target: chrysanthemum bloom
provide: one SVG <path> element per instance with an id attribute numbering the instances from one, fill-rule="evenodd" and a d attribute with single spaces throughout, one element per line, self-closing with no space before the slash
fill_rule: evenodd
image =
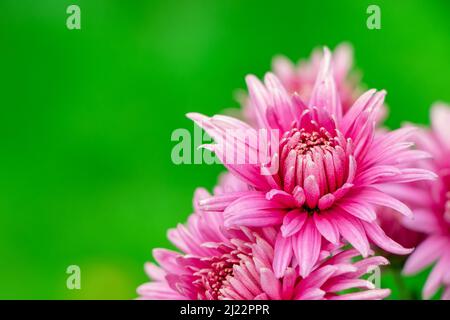
<path id="1" fill-rule="evenodd" d="M 219 213 L 201 211 L 191 215 L 186 226 L 181 225 L 169 232 L 169 237 L 182 253 L 161 249 L 154 249 L 153 254 L 159 266 L 151 263 L 146 263 L 146 270 L 152 281 L 139 287 L 138 292 L 140 299 L 212 299 L 251 300 L 255 299 L 290 300 L 335 299 L 381 299 L 389 295 L 390 291 L 386 289 L 377 289 L 372 282 L 362 279 L 365 274 L 380 266 L 388 263 L 384 257 L 372 257 L 353 262 L 352 259 L 360 254 L 354 249 L 345 250 L 333 248 L 332 252 L 323 248 L 320 253 L 320 259 L 306 278 L 298 275 L 299 262 L 293 261 L 287 266 L 284 276 L 280 278 L 275 277 L 272 267 L 275 239 L 277 234 L 275 228 L 264 228 L 254 232 L 245 227 L 234 230 L 227 230 L 223 225 L 223 215 Z M 209 196 L 204 190 L 199 190 L 196 194 L 197 201 Z M 352 292 L 338 295 L 339 291 L 348 290 Z"/>
<path id="2" fill-rule="evenodd" d="M 323 54 L 321 49 L 315 49 L 308 60 L 300 60 L 296 65 L 287 58 L 283 56 L 278 56 L 274 58 L 272 65 L 272 70 L 289 93 L 296 93 L 301 97 L 303 101 L 309 101 L 318 75 Z M 333 66 L 333 77 L 335 81 L 337 94 L 340 99 L 342 107 L 344 113 L 348 111 L 359 95 L 363 92 L 361 86 L 358 75 L 352 71 L 353 65 L 353 49 L 349 44 L 343 43 L 336 47 L 331 57 Z M 243 107 L 243 113 L 245 118 L 249 123 L 253 124 L 257 123 L 256 115 L 255 111 L 246 95 L 242 95 L 239 99 Z M 386 113 L 386 109 L 382 105 L 377 121 L 382 120 Z"/>
<path id="3" fill-rule="evenodd" d="M 306 277 L 313 269 L 319 259 L 323 242 L 339 243 L 342 237 L 351 244 L 365 257 L 369 254 L 369 239 L 384 250 L 397 254 L 407 254 L 411 252 L 388 237 L 376 222 L 376 205 L 389 207 L 407 216 L 413 216 L 408 207 L 396 199 L 383 192 L 384 185 L 435 178 L 430 171 L 409 166 L 411 161 L 423 156 L 423 152 L 411 149 L 411 144 L 405 141 L 414 130 L 409 128 L 388 132 L 375 132 L 375 120 L 384 100 L 385 92 L 370 90 L 362 95 L 344 115 L 333 76 L 330 51 L 325 50 L 320 69 L 309 100 L 305 102 L 296 94 L 290 94 L 273 74 L 267 74 L 263 85 L 254 75 L 246 77 L 252 103 L 257 113 L 258 127 L 280 132 L 279 148 L 273 152 L 270 163 L 256 163 L 229 161 L 244 156 L 244 160 L 253 159 L 264 149 L 274 149 L 273 135 L 266 141 L 259 141 L 255 145 L 253 137 L 258 136 L 258 131 L 245 123 L 234 118 L 223 116 L 208 117 L 198 114 L 188 115 L 212 137 L 216 143 L 204 146 L 214 152 L 231 173 L 253 188 L 248 191 L 212 197 L 199 202 L 203 210 L 225 211 L 225 226 L 270 227 L 282 227 L 275 242 L 274 273 L 281 278 L 294 256 L 299 263 L 300 276 Z M 266 168 L 279 168 L 275 173 Z"/>
<path id="4" fill-rule="evenodd" d="M 399 191 L 408 196 L 407 200 L 415 214 L 415 219 L 410 221 L 404 221 L 405 226 L 412 230 L 426 234 L 426 238 L 416 249 L 409 258 L 404 268 L 404 274 L 413 274 L 430 265 L 436 263 L 423 289 L 424 298 L 431 298 L 442 285 L 448 287 L 441 298 L 450 300 L 450 107 L 442 104 L 436 104 L 432 109 L 431 115 L 432 127 L 431 131 L 423 129 L 415 136 L 417 146 L 431 154 L 434 158 L 421 161 L 423 168 L 435 171 L 440 178 L 436 181 L 425 183 L 416 183 L 405 189 Z"/>

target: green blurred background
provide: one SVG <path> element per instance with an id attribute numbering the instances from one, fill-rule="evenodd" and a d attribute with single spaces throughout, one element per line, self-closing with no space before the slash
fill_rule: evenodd
<path id="1" fill-rule="evenodd" d="M 221 166 L 175 165 L 171 162 L 171 132 L 177 128 L 193 128 L 184 115 L 191 110 L 211 114 L 238 105 L 233 98 L 234 89 L 245 87 L 244 76 L 250 72 L 260 76 L 269 69 L 272 56 L 282 53 L 295 60 L 307 56 L 317 45 L 327 45 L 333 48 L 342 41 L 350 41 L 355 49 L 357 67 L 363 72 L 363 80 L 368 86 L 387 89 L 391 110 L 388 125 L 396 128 L 403 120 L 428 123 L 428 107 L 435 100 L 450 100 L 450 1 L 251 1 L 115 1 L 109 0 L 73 1 L 0 0 L 0 145 L 0 298 L 81 299 L 135 298 L 135 288 L 146 280 L 143 270 L 144 262 L 151 259 L 151 248 L 170 245 L 166 238 L 166 230 L 185 220 L 191 209 L 192 193 L 197 186 L 213 187 Z M 366 26 L 368 4 L 379 4 L 382 14 L 382 30 L 368 30 Z M 66 290 L 66 267 L 72 264 L 81 266 L 81 290 Z M 81 7 L 81 30 L 67 30 L 66 25 L 66 8 L 71 3 Z M 393 287 L 393 298 L 404 297 L 391 274 L 386 271 L 382 285 Z M 416 295 L 426 274 L 407 280 L 405 285 Z"/>

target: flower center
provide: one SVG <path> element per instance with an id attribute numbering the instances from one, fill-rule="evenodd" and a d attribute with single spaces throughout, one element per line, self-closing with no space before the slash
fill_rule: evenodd
<path id="1" fill-rule="evenodd" d="M 209 266 L 201 269 L 195 274 L 200 278 L 193 282 L 199 286 L 204 293 L 206 299 L 213 300 L 219 300 L 223 295 L 220 290 L 229 283 L 226 279 L 233 276 L 233 266 L 240 263 L 240 259 L 237 255 L 243 254 L 248 256 L 252 254 L 248 253 L 244 253 L 242 250 L 235 248 L 235 249 L 218 257 L 212 257 L 209 261 Z"/>
<path id="2" fill-rule="evenodd" d="M 300 129 L 295 128 L 288 132 L 287 137 L 289 141 L 286 145 L 286 153 L 292 150 L 296 151 L 298 155 L 304 155 L 308 153 L 312 153 L 317 146 L 324 151 L 328 150 L 331 152 L 335 144 L 333 137 L 329 132 L 322 128 L 318 131 L 306 132 L 304 128 Z"/>
<path id="3" fill-rule="evenodd" d="M 205 288 L 209 293 L 213 300 L 217 300 L 220 295 L 220 290 L 227 277 L 233 275 L 233 264 L 227 261 L 220 261 L 212 264 L 210 269 L 208 271 L 203 277 L 203 283 Z"/>
<path id="4" fill-rule="evenodd" d="M 318 206 L 320 197 L 327 196 L 322 202 L 326 205 L 333 202 L 334 192 L 353 179 L 355 164 L 353 159 L 350 159 L 352 154 L 351 141 L 344 138 L 342 134 L 338 131 L 333 135 L 322 127 L 311 130 L 293 128 L 285 133 L 280 143 L 280 178 L 284 191 L 293 194 L 294 197 L 304 198 L 304 209 L 308 211 L 314 212 L 320 209 Z"/>

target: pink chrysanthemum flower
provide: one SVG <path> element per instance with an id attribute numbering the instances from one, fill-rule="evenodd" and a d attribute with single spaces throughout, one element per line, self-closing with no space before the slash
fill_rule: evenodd
<path id="1" fill-rule="evenodd" d="M 376 205 L 389 207 L 407 216 L 413 216 L 408 207 L 383 191 L 384 185 L 435 178 L 431 172 L 410 166 L 410 161 L 423 156 L 422 152 L 410 149 L 411 144 L 404 140 L 414 131 L 410 128 L 387 132 L 375 132 L 375 125 L 378 112 L 384 101 L 385 92 L 366 91 L 344 115 L 336 89 L 330 52 L 326 49 L 309 101 L 305 102 L 296 94 L 290 94 L 273 74 L 267 74 L 263 85 L 254 75 L 247 78 L 251 101 L 256 110 L 259 128 L 280 132 L 280 139 L 274 143 L 272 135 L 255 143 L 258 131 L 245 123 L 234 118 L 223 116 L 208 117 L 198 114 L 188 115 L 212 137 L 216 143 L 204 147 L 214 151 L 230 172 L 250 186 L 251 190 L 211 197 L 200 202 L 203 210 L 224 210 L 226 226 L 268 227 L 282 226 L 275 243 L 274 273 L 281 278 L 294 256 L 299 263 L 299 274 L 305 278 L 317 264 L 324 241 L 336 244 L 343 238 L 351 244 L 365 257 L 369 254 L 369 239 L 384 250 L 397 254 L 407 254 L 411 252 L 388 237 L 376 222 Z M 261 149 L 272 150 L 269 163 L 247 161 L 259 156 Z M 240 157 L 246 161 L 231 161 Z M 279 168 L 275 173 L 272 168 Z"/>
<path id="2" fill-rule="evenodd" d="M 433 296 L 441 286 L 448 287 L 441 298 L 450 300 L 450 107 L 443 104 L 436 104 L 431 111 L 432 131 L 422 130 L 414 138 L 418 147 L 430 153 L 434 158 L 421 161 L 423 168 L 435 171 L 440 179 L 431 183 L 416 183 L 398 191 L 404 194 L 415 215 L 415 219 L 410 221 L 403 221 L 404 225 L 412 230 L 426 234 L 426 238 L 416 249 L 409 258 L 404 268 L 404 274 L 413 274 L 430 265 L 436 263 L 423 289 L 423 296 L 427 299 Z"/>
<path id="3" fill-rule="evenodd" d="M 278 56 L 274 58 L 272 65 L 272 70 L 289 93 L 296 93 L 301 97 L 303 101 L 309 101 L 320 69 L 320 65 L 323 57 L 323 52 L 319 49 L 315 49 L 308 60 L 300 60 L 296 65 L 287 58 L 283 56 Z M 344 114 L 348 111 L 362 91 L 358 75 L 352 71 L 353 65 L 353 50 L 350 44 L 343 43 L 335 48 L 331 58 L 333 66 L 332 74 L 335 82 L 337 93 L 339 96 Z M 246 95 L 242 95 L 239 99 L 243 107 L 243 114 L 246 120 L 251 124 L 256 124 L 257 122 L 255 109 Z M 384 117 L 386 113 L 386 109 L 382 105 L 377 121 L 381 121 Z"/>
<path id="4" fill-rule="evenodd" d="M 376 267 L 389 263 L 382 257 L 372 257 L 353 262 L 352 259 L 360 254 L 354 249 L 344 250 L 335 248 L 331 251 L 321 249 L 320 259 L 306 278 L 298 275 L 299 262 L 294 261 L 288 266 L 282 279 L 275 277 L 272 267 L 276 234 L 275 228 L 264 228 L 254 231 L 244 227 L 234 230 L 224 229 L 222 213 L 200 211 L 191 215 L 186 226 L 181 225 L 169 232 L 169 237 L 182 253 L 161 249 L 154 249 L 153 254 L 159 266 L 152 263 L 146 263 L 146 270 L 152 281 L 137 288 L 140 299 L 166 299 L 251 300 L 255 299 L 288 300 L 333 299 L 381 299 L 389 295 L 390 291 L 386 289 L 378 289 L 369 281 L 361 278 Z M 205 191 L 200 189 L 196 194 L 197 201 L 209 196 Z M 338 295 L 343 289 L 352 291 Z"/>

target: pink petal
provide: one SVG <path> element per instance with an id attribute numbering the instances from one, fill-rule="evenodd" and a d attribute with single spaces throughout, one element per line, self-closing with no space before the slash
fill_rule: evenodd
<path id="1" fill-rule="evenodd" d="M 291 237 L 285 237 L 279 232 L 275 243 L 274 252 L 273 268 L 276 278 L 282 278 L 286 270 L 291 261 L 293 253 L 292 242 Z"/>
<path id="2" fill-rule="evenodd" d="M 334 195 L 329 193 L 325 195 L 320 198 L 318 204 L 318 208 L 321 210 L 325 210 L 329 208 L 334 204 L 335 200 L 336 199 Z"/>
<path id="3" fill-rule="evenodd" d="M 449 241 L 445 237 L 439 236 L 430 236 L 421 243 L 414 251 L 408 259 L 404 266 L 403 273 L 408 275 L 416 273 L 429 265 L 437 260 L 445 251 L 449 246 Z"/>
<path id="4" fill-rule="evenodd" d="M 450 300 L 450 286 L 448 287 L 447 287 L 443 294 L 441 298 L 441 300 Z"/>
<path id="5" fill-rule="evenodd" d="M 413 219 L 402 219 L 402 225 L 414 231 L 431 234 L 440 231 L 440 226 L 438 220 L 431 208 L 429 209 L 414 209 L 414 215 Z"/>
<path id="6" fill-rule="evenodd" d="M 303 188 L 297 185 L 294 189 L 293 192 L 293 196 L 295 200 L 297 206 L 300 207 L 305 203 L 306 197 Z"/>
<path id="7" fill-rule="evenodd" d="M 284 206 L 285 207 L 294 207 L 296 206 L 296 202 L 293 196 L 285 191 L 280 190 L 276 189 L 273 189 L 266 193 L 266 197 L 268 200 L 272 200 L 277 202 Z"/>
<path id="8" fill-rule="evenodd" d="M 405 248 L 387 236 L 383 230 L 381 229 L 379 225 L 374 222 L 370 223 L 369 222 L 361 221 L 361 222 L 364 227 L 369 238 L 379 247 L 391 253 L 402 255 L 406 255 L 412 252 L 414 250 Z"/>
<path id="9" fill-rule="evenodd" d="M 384 206 L 391 208 L 399 212 L 408 217 L 412 217 L 414 215 L 409 208 L 403 203 L 385 193 L 380 191 L 373 188 L 365 188 L 359 192 L 357 196 L 359 201 L 366 201 L 373 204 L 377 205 Z"/>
<path id="10" fill-rule="evenodd" d="M 343 186 L 336 190 L 333 194 L 335 196 L 336 200 L 340 199 L 349 192 L 354 185 L 353 184 L 345 183 Z"/>
<path id="11" fill-rule="evenodd" d="M 322 267 L 322 266 L 315 270 L 306 278 L 301 282 L 300 287 L 303 291 L 303 289 L 312 288 L 319 288 L 332 277 L 337 269 L 336 266 L 331 265 L 327 265 Z"/>
<path id="12" fill-rule="evenodd" d="M 255 111 L 259 126 L 261 127 L 270 128 L 267 121 L 266 117 L 267 103 L 269 99 L 269 96 L 266 89 L 259 79 L 252 75 L 248 75 L 245 80 L 246 80 L 250 98 Z"/>
<path id="13" fill-rule="evenodd" d="M 337 292 L 349 289 L 357 288 L 362 289 L 375 289 L 375 285 L 371 282 L 367 280 L 361 279 L 344 279 L 335 283 L 328 287 L 327 286 L 327 291 L 333 292 Z"/>
<path id="14" fill-rule="evenodd" d="M 281 205 L 274 201 L 267 200 L 264 194 L 260 193 L 261 194 L 252 194 L 240 198 L 227 207 L 224 212 L 225 222 L 224 220 L 226 226 L 237 226 L 260 227 L 264 227 L 281 224 L 285 213 Z"/>
<path id="15" fill-rule="evenodd" d="M 184 269 L 179 266 L 176 260 L 180 255 L 179 253 L 170 250 L 157 248 L 152 250 L 153 256 L 160 266 L 169 273 L 180 274 L 184 273 L 185 271 Z"/>
<path id="16" fill-rule="evenodd" d="M 309 207 L 311 208 L 315 208 L 317 204 L 319 199 L 320 193 L 319 187 L 315 176 L 314 175 L 310 175 L 305 179 L 304 184 L 304 190 L 306 198 L 306 202 Z"/>
<path id="17" fill-rule="evenodd" d="M 433 104 L 431 112 L 432 126 L 433 130 L 436 134 L 441 143 L 448 149 L 450 149 L 450 129 L 449 125 L 450 121 L 450 107 L 442 103 L 438 103 L 434 105 Z"/>
<path id="18" fill-rule="evenodd" d="M 288 237 L 295 234 L 296 233 L 301 230 L 307 218 L 307 213 L 303 212 L 298 209 L 294 209 L 289 212 L 284 216 L 283 223 L 281 227 L 281 231 L 283 235 L 283 237 Z"/>
<path id="19" fill-rule="evenodd" d="M 389 289 L 375 289 L 371 290 L 368 290 L 354 293 L 350 293 L 336 296 L 333 296 L 328 299 L 332 300 L 380 300 L 385 298 L 391 294 L 389 293 L 391 293 Z"/>
<path id="20" fill-rule="evenodd" d="M 285 83 L 292 79 L 295 79 L 297 76 L 295 70 L 295 66 L 289 59 L 284 56 L 275 56 L 272 62 L 272 70 L 274 70 L 274 72 L 280 79 L 284 80 L 283 82 Z"/>
<path id="21" fill-rule="evenodd" d="M 332 59 L 333 59 L 333 67 L 334 76 L 338 84 L 339 83 L 345 80 L 353 65 L 353 49 L 351 45 L 347 43 L 342 43 L 336 47 L 333 53 Z"/>
<path id="22" fill-rule="evenodd" d="M 281 126 L 281 129 L 285 131 L 290 129 L 291 123 L 296 119 L 293 106 L 291 100 L 290 96 L 278 78 L 274 74 L 269 72 L 264 76 L 264 82 L 267 88 L 271 95 L 272 100 L 271 103 L 270 108 L 273 108 Z"/>
<path id="23" fill-rule="evenodd" d="M 284 300 L 289 300 L 291 299 L 294 292 L 294 288 L 296 283 L 297 278 L 297 274 L 296 271 L 292 268 L 287 268 L 284 274 L 282 281 L 283 282 L 282 287 L 282 296 Z"/>
<path id="24" fill-rule="evenodd" d="M 431 171 L 425 169 L 417 168 L 404 168 L 406 169 L 401 169 L 399 174 L 395 176 L 384 177 L 379 183 L 408 183 L 416 181 L 429 180 L 434 181 L 438 176 Z M 399 155 L 396 155 L 397 160 Z M 408 160 L 411 161 L 411 158 Z"/>
<path id="25" fill-rule="evenodd" d="M 371 271 L 375 266 L 380 266 L 389 265 L 389 261 L 385 258 L 380 256 L 371 256 L 373 257 L 366 258 L 358 261 L 353 264 L 358 270 L 353 273 L 354 278 L 355 277 L 360 277 Z"/>
<path id="26" fill-rule="evenodd" d="M 242 191 L 240 192 L 230 192 L 225 194 L 206 197 L 199 201 L 197 205 L 198 205 L 199 209 L 207 211 L 223 211 L 227 207 L 234 201 L 242 196 L 248 195 L 253 191 Z"/>
<path id="27" fill-rule="evenodd" d="M 261 280 L 261 286 L 263 290 L 267 295 L 267 296 L 273 300 L 277 300 L 281 299 L 281 290 L 280 283 L 271 270 L 270 270 L 266 268 L 262 268 L 261 270 L 260 268 Z"/>
<path id="28" fill-rule="evenodd" d="M 322 213 L 314 215 L 314 221 L 317 228 L 324 238 L 334 244 L 338 244 L 340 235 L 337 227 L 332 218 L 331 218 L 329 213 Z"/>
<path id="29" fill-rule="evenodd" d="M 326 293 L 322 290 L 318 288 L 308 288 L 296 295 L 295 300 L 321 300 L 324 298 L 325 294 Z"/>
<path id="30" fill-rule="evenodd" d="M 371 205 L 364 205 L 360 203 L 347 201 L 340 204 L 339 203 L 339 208 L 340 208 L 346 212 L 359 219 L 366 220 L 364 221 L 370 222 L 375 221 L 377 217 L 375 210 L 373 209 Z"/>
<path id="31" fill-rule="evenodd" d="M 321 235 L 317 230 L 312 219 L 308 219 L 301 231 L 297 234 L 296 239 L 293 244 L 294 246 L 294 252 L 297 260 L 299 264 L 299 273 L 302 277 L 306 277 L 311 272 L 319 257 L 321 246 Z"/>
<path id="32" fill-rule="evenodd" d="M 142 285 L 138 287 L 137 292 L 141 297 L 142 299 L 157 300 L 189 300 L 189 297 L 185 297 L 180 294 L 169 287 L 166 283 L 156 282 L 147 283 Z"/>
<path id="33" fill-rule="evenodd" d="M 443 279 L 446 273 L 448 273 L 450 269 L 450 254 L 441 258 L 434 267 L 427 280 L 423 289 L 423 295 L 424 299 L 429 299 L 435 294 L 438 289 L 442 284 Z"/>
<path id="34" fill-rule="evenodd" d="M 367 239 L 365 231 L 359 220 L 349 215 L 339 214 L 341 215 L 336 215 L 335 219 L 337 220 L 337 226 L 341 235 L 360 252 L 363 257 L 367 257 L 369 253 L 369 243 Z"/>
<path id="35" fill-rule="evenodd" d="M 266 295 L 268 294 L 263 293 L 259 295 L 254 298 L 254 300 L 270 300 L 268 296 Z"/>
<path id="36" fill-rule="evenodd" d="M 315 85 L 314 85 L 309 103 L 310 108 L 313 106 L 327 110 L 330 114 L 335 116 L 339 121 L 342 116 L 342 109 L 334 78 L 332 71 L 331 60 L 331 54 L 327 47 L 325 48 L 319 71 L 317 76 Z"/>
<path id="37" fill-rule="evenodd" d="M 249 271 L 247 270 L 245 265 L 234 265 L 233 268 L 233 276 L 238 279 L 241 283 L 244 283 L 247 289 L 251 292 L 253 296 L 257 295 L 261 293 L 261 289 L 259 287 L 259 277 L 256 281 L 253 277 Z"/>
<path id="38" fill-rule="evenodd" d="M 153 263 L 146 263 L 145 266 L 145 271 L 149 278 L 155 281 L 163 281 L 165 277 L 166 273 L 163 269 L 157 266 Z"/>
<path id="39" fill-rule="evenodd" d="M 243 283 L 236 278 L 235 277 L 231 277 L 227 279 L 227 280 L 233 289 L 237 292 L 239 292 L 239 295 L 242 296 L 245 300 L 249 300 L 253 298 L 253 294 L 247 289 L 246 284 Z"/>

